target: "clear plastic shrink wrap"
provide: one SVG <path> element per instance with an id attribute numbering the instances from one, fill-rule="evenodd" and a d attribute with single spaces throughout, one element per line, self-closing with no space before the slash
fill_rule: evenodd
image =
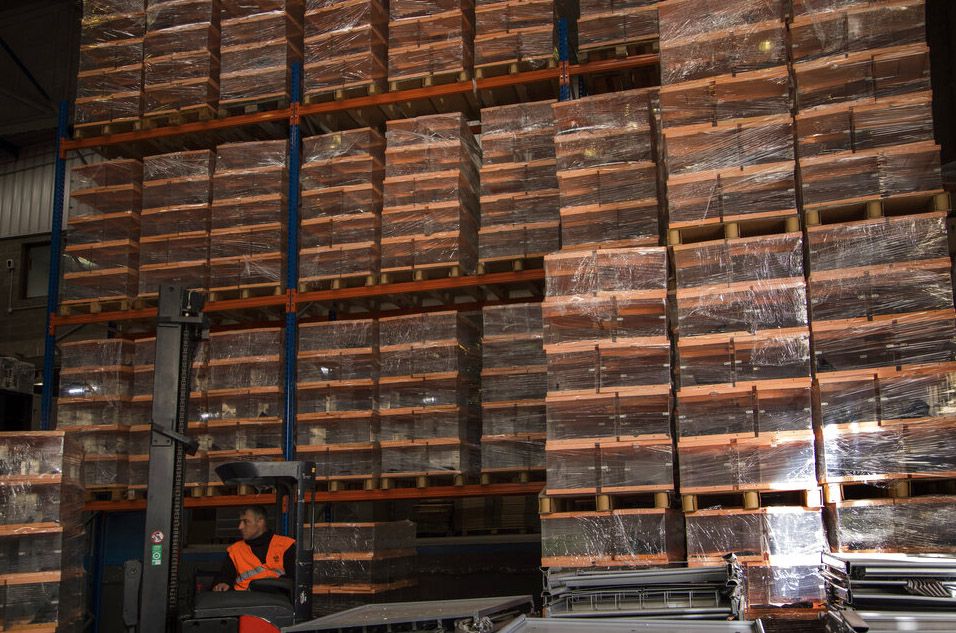
<path id="1" fill-rule="evenodd" d="M 669 429 L 670 399 L 669 347 L 666 324 L 666 249 L 654 247 L 554 253 L 545 259 L 547 297 L 542 307 L 545 348 L 548 357 L 547 438 L 548 494 L 586 494 L 595 492 L 664 491 L 673 488 L 672 464 L 673 460 Z"/>
<path id="2" fill-rule="evenodd" d="M 227 107 L 251 103 L 282 103 L 291 97 L 291 69 L 294 63 L 302 63 L 304 0 L 266 0 L 255 2 L 244 0 L 223 0 L 222 5 L 220 63 L 220 104 Z"/>
<path id="3" fill-rule="evenodd" d="M 87 125 L 138 119 L 142 110 L 143 74 L 143 45 L 146 26 L 145 0 L 89 0 L 83 3 L 83 13 L 81 26 L 79 71 L 77 77 L 77 90 L 74 110 L 75 124 L 79 127 Z"/>
<path id="4" fill-rule="evenodd" d="M 555 160 L 553 101 L 533 103 L 486 108 L 481 111 L 482 127 L 481 146 L 482 150 L 481 183 L 481 229 L 479 233 L 479 256 L 482 261 L 544 255 L 560 247 L 560 207 Z"/>
<path id="5" fill-rule="evenodd" d="M 379 362 L 377 320 L 356 320 L 306 324 L 300 325 L 298 337 L 299 349 L 298 355 L 297 416 L 298 450 L 316 462 L 319 477 L 336 478 L 362 477 L 370 478 L 378 475 L 381 468 L 378 447 L 377 386 Z"/>
<path id="6" fill-rule="evenodd" d="M 561 12 L 553 0 L 477 0 L 475 10 L 475 68 L 509 66 L 513 64 L 528 70 L 545 67 L 555 59 L 555 23 Z"/>
<path id="7" fill-rule="evenodd" d="M 546 432 L 545 397 L 547 393 L 547 365 L 543 346 L 541 304 L 516 304 L 483 308 L 483 323 L 481 391 L 482 407 L 482 470 L 486 472 L 495 471 L 544 469 L 544 443 Z"/>
<path id="8" fill-rule="evenodd" d="M 142 162 L 134 160 L 117 160 L 74 167 L 71 171 L 71 185 L 67 243 L 63 255 L 63 282 L 60 296 L 63 303 L 82 303 L 97 299 L 119 299 L 136 297 L 138 289 L 139 241 L 139 225 L 143 169 Z"/>
<path id="9" fill-rule="evenodd" d="M 744 565 L 747 598 L 751 605 L 783 605 L 810 602 L 823 602 L 823 582 L 818 570 L 821 552 L 826 548 L 826 539 L 820 510 L 795 507 L 772 507 L 755 510 L 702 510 L 685 515 L 688 559 L 693 564 L 712 564 L 721 560 L 721 555 L 735 553 Z"/>
<path id="10" fill-rule="evenodd" d="M 656 89 L 642 89 L 600 95 L 554 104 L 556 132 L 555 141 L 561 209 L 562 248 L 579 248 L 589 246 L 613 247 L 657 244 L 659 240 L 659 212 L 657 182 L 656 150 L 651 129 L 652 112 L 658 99 Z"/>
<path id="11" fill-rule="evenodd" d="M 956 512 L 956 496 L 924 496 L 901 499 L 874 499 L 846 501 L 828 505 L 826 509 L 827 525 L 831 548 L 836 552 L 899 552 L 917 554 L 956 553 L 954 531 Z"/>
<path id="12" fill-rule="evenodd" d="M 82 448 L 77 444 L 75 436 L 61 431 L 0 433 L 0 561 L 3 589 L 0 595 L 0 626 L 9 631 L 44 628 L 67 632 L 79 631 L 85 615 L 85 581 L 83 567 L 83 493 L 80 468 Z"/>
<path id="13" fill-rule="evenodd" d="M 302 191 L 300 247 L 300 279 L 303 283 L 342 276 L 373 275 L 379 271 L 379 244 L 381 233 L 382 190 L 384 174 L 384 139 L 376 130 L 364 128 L 306 138 L 303 142 Z"/>
<path id="14" fill-rule="evenodd" d="M 347 91 L 360 88 L 370 92 L 383 86 L 386 75 L 386 36 L 388 19 L 386 4 L 380 0 L 307 0 L 305 10 L 304 70 L 305 74 L 304 92 L 307 98 L 332 93 L 338 90 Z"/>
<path id="15" fill-rule="evenodd" d="M 656 508 L 621 510 L 606 512 L 573 512 L 541 515 L 542 539 L 542 566 L 555 567 L 624 566 L 659 565 L 686 560 L 684 540 L 684 517 L 680 512 Z"/>
<path id="16" fill-rule="evenodd" d="M 133 374 L 132 367 L 134 348 L 132 341 L 124 339 L 99 339 L 61 343 L 61 367 L 57 408 L 57 428 L 126 424 L 131 399 Z"/>
<path id="17" fill-rule="evenodd" d="M 144 163 L 139 286 L 139 296 L 155 294 L 162 283 L 182 284 L 189 288 L 201 290 L 208 288 L 209 256 L 210 207 L 215 156 L 210 150 L 201 150 L 146 157 Z"/>
<path id="18" fill-rule="evenodd" d="M 288 153 L 287 140 L 225 144 L 218 147 L 213 183 L 213 200 L 211 212 L 210 271 L 210 290 L 278 285 L 282 277 L 282 251 L 285 246 L 285 230 L 287 183 L 286 161 Z"/>
<path id="19" fill-rule="evenodd" d="M 478 172 L 481 160 L 481 151 L 463 115 L 456 113 L 426 116 L 388 122 L 381 249 L 382 272 L 425 268 L 457 266 L 462 274 L 474 272 L 477 256 L 477 232 L 479 219 Z"/>
<path id="20" fill-rule="evenodd" d="M 148 0 L 144 52 L 144 113 L 148 115 L 201 109 L 211 113 L 218 103 L 220 6 L 217 0 Z"/>
<path id="21" fill-rule="evenodd" d="M 388 81 L 415 79 L 436 75 L 471 73 L 474 64 L 475 8 L 474 0 L 393 0 L 389 5 L 388 44 Z"/>
<path id="22" fill-rule="evenodd" d="M 384 318 L 379 321 L 380 378 L 379 383 L 379 417 L 383 475 L 414 476 L 433 474 L 472 474 L 478 466 L 477 444 L 481 435 L 479 383 L 481 320 L 480 314 L 451 311 L 419 314 L 409 316 Z"/>
<path id="23" fill-rule="evenodd" d="M 613 48 L 641 43 L 650 43 L 659 38 L 658 0 L 584 0 L 580 5 L 580 17 L 577 22 L 578 36 L 578 50 L 582 52 L 599 51 L 606 48 Z"/>

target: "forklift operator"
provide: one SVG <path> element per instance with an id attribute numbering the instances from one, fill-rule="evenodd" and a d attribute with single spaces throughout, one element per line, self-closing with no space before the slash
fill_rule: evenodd
<path id="1" fill-rule="evenodd" d="M 239 529 L 243 539 L 228 547 L 227 555 L 212 591 L 222 592 L 231 589 L 242 591 L 247 590 L 251 581 L 269 578 L 277 578 L 293 574 L 295 569 L 295 539 L 279 535 L 268 529 L 265 509 L 260 506 L 251 506 L 243 509 L 240 515 Z"/>

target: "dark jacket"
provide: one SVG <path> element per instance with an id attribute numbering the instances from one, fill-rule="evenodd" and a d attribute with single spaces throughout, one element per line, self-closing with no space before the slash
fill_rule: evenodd
<path id="1" fill-rule="evenodd" d="M 261 562 L 265 560 L 269 545 L 275 532 L 270 530 L 256 538 L 245 541 L 255 555 Z M 225 583 L 232 587 L 237 576 L 237 571 L 231 558 L 227 553 L 219 574 L 213 584 Z M 283 558 L 283 566 L 286 577 L 294 577 L 296 555 L 295 553 L 296 547 L 293 545 L 285 551 Z"/>

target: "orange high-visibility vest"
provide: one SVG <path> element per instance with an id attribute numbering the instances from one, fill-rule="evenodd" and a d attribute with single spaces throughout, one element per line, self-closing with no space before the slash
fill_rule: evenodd
<path id="1" fill-rule="evenodd" d="M 251 548 L 246 542 L 241 540 L 228 547 L 227 551 L 236 569 L 237 573 L 233 588 L 240 591 L 248 590 L 250 581 L 267 578 L 278 578 L 285 575 L 283 560 L 285 552 L 296 542 L 293 538 L 277 535 L 273 535 L 268 548 L 265 561 L 260 561 Z"/>

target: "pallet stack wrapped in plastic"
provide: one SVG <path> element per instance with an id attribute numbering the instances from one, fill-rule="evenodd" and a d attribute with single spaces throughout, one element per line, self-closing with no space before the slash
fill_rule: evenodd
<path id="1" fill-rule="evenodd" d="M 553 101 L 485 108 L 481 111 L 482 127 L 482 163 L 480 177 L 481 228 L 479 232 L 479 261 L 486 268 L 497 263 L 541 257 L 560 248 L 560 207 L 555 158 Z"/>
<path id="2" fill-rule="evenodd" d="M 669 509 L 670 493 L 674 490 L 673 453 L 670 426 L 670 343 L 667 330 L 667 252 L 662 246 L 553 253 L 545 258 L 547 295 L 542 307 L 548 371 L 546 460 L 547 482 L 542 507 L 543 558 L 546 565 L 574 566 L 651 564 L 683 559 L 681 546 L 669 531 L 683 522 Z M 644 534 L 613 544 L 609 533 L 602 541 L 587 537 L 591 530 L 601 524 L 625 524 Z M 596 512 L 561 512 L 562 497 L 581 499 L 582 495 L 594 500 Z M 624 504 L 630 495 L 645 503 Z"/>
<path id="3" fill-rule="evenodd" d="M 547 391 L 547 365 L 543 346 L 542 313 L 540 305 L 531 303 L 485 307 L 482 312 L 483 322 L 481 388 L 482 420 L 481 452 L 483 481 L 490 481 L 496 476 L 516 473 L 522 478 L 545 468 L 544 449 L 546 434 L 545 398 Z"/>
<path id="4" fill-rule="evenodd" d="M 287 105 L 293 99 L 291 77 L 293 64 L 302 63 L 304 0 L 220 0 L 222 8 L 221 18 L 220 79 L 220 109 L 231 113 L 234 108 L 254 111 Z"/>
<path id="5" fill-rule="evenodd" d="M 61 292 L 61 305 L 66 311 L 76 304 L 94 304 L 100 308 L 103 302 L 114 302 L 124 309 L 128 309 L 128 300 L 136 297 L 138 292 L 140 221 L 142 194 L 143 164 L 136 160 L 115 160 L 74 167 L 71 172 L 71 183 L 67 243 L 63 255 L 63 282 Z"/>
<path id="6" fill-rule="evenodd" d="M 784 20 L 787 0 L 743 0 L 732 2 L 713 0 L 669 0 L 659 5 L 661 36 L 661 108 L 667 171 L 669 229 L 724 222 L 737 222 L 770 217 L 796 216 L 794 142 L 786 42 L 787 26 Z"/>
<path id="7" fill-rule="evenodd" d="M 313 602 L 313 614 L 320 616 L 371 603 L 407 601 L 408 589 L 416 586 L 415 567 L 417 554 L 415 548 L 416 524 L 410 521 L 393 521 L 372 523 L 330 523 L 314 524 L 315 540 Z"/>
<path id="8" fill-rule="evenodd" d="M 139 119 L 142 110 L 144 37 L 146 28 L 145 0 L 88 0 L 83 3 L 79 68 L 74 116 L 77 132 L 87 127 L 130 122 Z"/>
<path id="9" fill-rule="evenodd" d="M 657 147 L 654 137 L 652 112 L 657 99 L 657 90 L 641 89 L 606 94 L 553 104 L 556 129 L 555 143 L 560 196 L 561 240 L 562 249 L 613 248 L 659 244 L 659 223 Z"/>
<path id="10" fill-rule="evenodd" d="M 581 0 L 580 5 L 580 17 L 577 21 L 578 39 L 578 55 L 585 61 L 592 61 L 609 53 L 613 56 L 622 57 L 628 54 L 649 52 L 659 38 L 658 17 L 658 0 Z"/>
<path id="11" fill-rule="evenodd" d="M 552 0 L 477 0 L 475 10 L 475 43 L 474 62 L 477 77 L 532 70 L 555 65 L 557 60 L 555 55 L 556 45 L 555 30 L 558 18 L 568 14 L 559 10 L 565 3 Z"/>
<path id="12" fill-rule="evenodd" d="M 282 421 L 282 370 L 281 355 L 283 338 L 281 328 L 272 327 L 212 332 L 207 343 L 208 355 L 205 380 L 200 383 L 202 403 L 198 416 L 205 424 L 207 437 L 203 443 L 208 447 L 209 483 L 212 488 L 222 483 L 215 473 L 215 468 L 222 463 L 233 461 L 281 459 L 283 442 Z"/>
<path id="13" fill-rule="evenodd" d="M 297 451 L 317 464 L 317 479 L 333 482 L 358 480 L 372 484 L 378 479 L 381 469 L 381 458 L 378 446 L 379 427 L 376 411 L 379 361 L 378 354 L 379 337 L 377 320 L 365 319 L 301 324 L 298 331 L 297 414 Z"/>
<path id="14" fill-rule="evenodd" d="M 197 150 L 145 157 L 143 161 L 143 187 L 140 240 L 139 297 L 156 296 L 161 284 L 177 284 L 191 289 L 206 290 L 209 286 L 210 207 L 215 156 L 210 150 Z"/>
<path id="15" fill-rule="evenodd" d="M 6 632 L 51 631 L 70 633 L 81 631 L 85 616 L 85 601 L 83 495 L 79 471 L 82 451 L 72 435 L 59 431 L 0 433 L 0 571 L 0 629 Z"/>
<path id="16" fill-rule="evenodd" d="M 392 0 L 389 4 L 388 43 L 388 78 L 393 90 L 413 79 L 416 84 L 430 85 L 434 81 L 464 79 L 472 73 L 474 61 L 475 0 Z"/>
<path id="17" fill-rule="evenodd" d="M 478 183 L 481 152 L 463 115 L 456 113 L 433 115 L 388 122 L 381 246 L 381 270 L 384 276 L 394 273 L 411 273 L 417 278 L 430 274 L 471 274 L 475 272 L 477 257 L 479 212 Z"/>
<path id="18" fill-rule="evenodd" d="M 130 417 L 132 412 L 133 362 L 135 347 L 132 340 L 120 338 L 71 341 L 61 344 L 61 365 L 57 406 L 57 428 L 75 434 L 80 460 L 80 482 L 91 492 L 103 491 L 115 499 L 123 498 L 128 485 L 128 445 Z"/>
<path id="19" fill-rule="evenodd" d="M 339 287 L 346 280 L 374 283 L 379 272 L 385 140 L 377 130 L 367 128 L 305 138 L 303 144 L 299 281 L 303 291 L 315 288 Z"/>
<path id="20" fill-rule="evenodd" d="M 219 96 L 220 0 L 147 0 L 145 45 L 144 50 L 144 116 L 171 115 L 186 115 L 197 118 L 209 118 L 214 115 Z"/>
<path id="21" fill-rule="evenodd" d="M 829 534 L 834 552 L 952 552 L 953 478 L 954 381 L 956 374 L 956 325 L 946 224 L 951 202 L 942 191 L 939 149 L 935 141 L 924 1 L 799 0 L 795 1 L 791 51 L 797 99 L 797 135 L 804 214 L 808 225 L 811 321 L 819 395 L 817 413 L 820 426 L 820 474 L 826 493 Z"/>
<path id="22" fill-rule="evenodd" d="M 667 170 L 668 240 L 672 247 L 676 287 L 675 329 L 679 367 L 675 375 L 680 486 L 685 513 L 688 555 L 691 564 L 710 565 L 734 551 L 744 563 L 750 606 L 803 604 L 823 601 L 822 581 L 816 571 L 821 549 L 825 547 L 813 428 L 809 322 L 803 255 L 804 243 L 797 212 L 793 120 L 787 45 L 788 2 L 781 0 L 743 0 L 736 2 L 669 0 L 659 4 L 662 67 L 661 112 Z M 720 509 L 700 509 L 718 503 Z"/>
<path id="23" fill-rule="evenodd" d="M 213 199 L 211 211 L 210 250 L 210 275 L 209 286 L 211 291 L 238 291 L 240 295 L 277 289 L 282 279 L 283 250 L 285 246 L 288 142 L 284 140 L 224 144 L 218 147 L 213 179 Z"/>
<path id="24" fill-rule="evenodd" d="M 479 466 L 478 445 L 481 433 L 479 388 L 481 323 L 480 313 L 448 311 L 384 318 L 379 321 L 379 346 L 380 368 L 378 407 L 383 485 L 390 485 L 392 479 L 416 479 L 419 484 L 449 480 L 457 483 L 474 478 Z"/>
<path id="25" fill-rule="evenodd" d="M 306 103 L 316 101 L 375 93 L 384 89 L 387 74 L 386 55 L 388 16 L 386 4 L 381 0 L 306 0 L 304 27 L 304 99 Z"/>

